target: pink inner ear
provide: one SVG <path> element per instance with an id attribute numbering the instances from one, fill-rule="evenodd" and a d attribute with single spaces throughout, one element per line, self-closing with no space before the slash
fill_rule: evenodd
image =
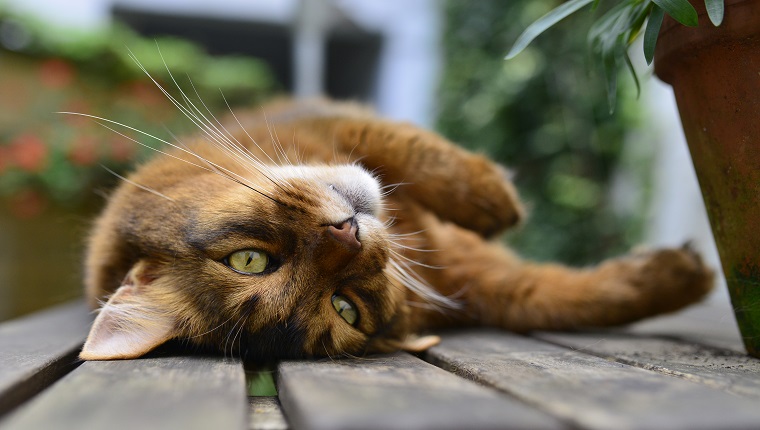
<path id="1" fill-rule="evenodd" d="M 81 360 L 104 360 L 137 358 L 163 343 L 172 338 L 175 326 L 175 318 L 152 303 L 134 285 L 122 285 L 101 309 L 94 322 L 80 355 Z"/>

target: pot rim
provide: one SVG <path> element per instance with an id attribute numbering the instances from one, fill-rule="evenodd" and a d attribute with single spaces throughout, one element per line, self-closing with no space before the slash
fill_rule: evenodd
<path id="1" fill-rule="evenodd" d="M 672 84 L 673 70 L 680 62 L 692 57 L 694 51 L 715 44 L 724 44 L 749 43 L 760 44 L 760 0 L 725 0 L 725 11 L 723 23 L 718 27 L 714 26 L 707 15 L 704 0 L 689 0 L 698 13 L 698 27 L 688 27 L 679 23 L 669 16 L 665 16 L 658 38 L 655 53 L 655 73 L 663 81 Z"/>

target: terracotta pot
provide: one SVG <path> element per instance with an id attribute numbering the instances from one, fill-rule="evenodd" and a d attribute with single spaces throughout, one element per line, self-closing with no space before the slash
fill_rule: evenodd
<path id="1" fill-rule="evenodd" d="M 706 14 L 703 0 L 692 1 L 699 14 L 699 27 L 693 28 L 685 27 L 666 17 L 660 32 L 655 56 L 656 74 L 673 87 L 684 130 L 703 195 L 739 326 L 748 352 L 760 358 L 760 0 L 726 0 L 725 19 L 720 27 L 714 27 Z"/>

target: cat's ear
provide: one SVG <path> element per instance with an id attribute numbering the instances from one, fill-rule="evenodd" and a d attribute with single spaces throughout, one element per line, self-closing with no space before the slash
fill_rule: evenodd
<path id="1" fill-rule="evenodd" d="M 438 336 L 433 335 L 419 336 L 413 335 L 409 335 L 400 343 L 399 348 L 405 351 L 410 352 L 422 352 L 440 343 L 442 339 Z"/>
<path id="2" fill-rule="evenodd" d="M 118 289 L 100 309 L 80 354 L 80 358 L 86 360 L 105 360 L 137 358 L 172 338 L 176 324 L 176 318 L 160 307 L 146 292 L 146 287 L 155 279 L 146 272 L 146 264 L 139 262 L 134 266 Z"/>

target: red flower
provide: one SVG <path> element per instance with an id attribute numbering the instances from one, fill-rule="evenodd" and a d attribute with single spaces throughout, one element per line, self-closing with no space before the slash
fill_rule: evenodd
<path id="1" fill-rule="evenodd" d="M 99 157 L 97 141 L 93 138 L 88 136 L 83 136 L 74 142 L 68 154 L 68 157 L 73 164 L 80 166 L 89 166 L 98 161 Z"/>
<path id="2" fill-rule="evenodd" d="M 110 155 L 113 160 L 122 163 L 129 161 L 134 155 L 136 151 L 136 147 L 137 143 L 133 142 L 122 137 L 118 136 L 111 139 L 109 143 L 111 152 Z"/>
<path id="3" fill-rule="evenodd" d="M 157 86 L 151 81 L 140 80 L 131 82 L 128 87 L 129 95 L 135 98 L 144 106 L 155 106 L 160 104 L 165 101 L 165 97 Z"/>
<path id="4" fill-rule="evenodd" d="M 71 100 L 62 107 L 64 111 L 76 113 L 88 113 L 92 111 L 91 107 L 85 100 Z M 93 124 L 92 119 L 81 115 L 64 114 L 64 120 L 69 124 L 73 126 L 81 126 Z"/>
<path id="5" fill-rule="evenodd" d="M 19 218 L 24 219 L 34 218 L 42 213 L 47 208 L 47 201 L 43 195 L 36 191 L 31 189 L 25 189 L 20 191 L 10 198 L 10 209 L 12 214 Z"/>
<path id="6" fill-rule="evenodd" d="M 40 172 L 45 168 L 47 161 L 48 149 L 39 136 L 29 133 L 25 133 L 15 138 L 11 143 L 9 147 L 10 158 L 17 167 L 30 172 Z"/>
<path id="7" fill-rule="evenodd" d="M 51 59 L 41 63 L 39 71 L 39 77 L 43 85 L 52 88 L 61 88 L 69 85 L 73 82 L 75 75 L 75 71 L 72 65 L 60 59 Z"/>

